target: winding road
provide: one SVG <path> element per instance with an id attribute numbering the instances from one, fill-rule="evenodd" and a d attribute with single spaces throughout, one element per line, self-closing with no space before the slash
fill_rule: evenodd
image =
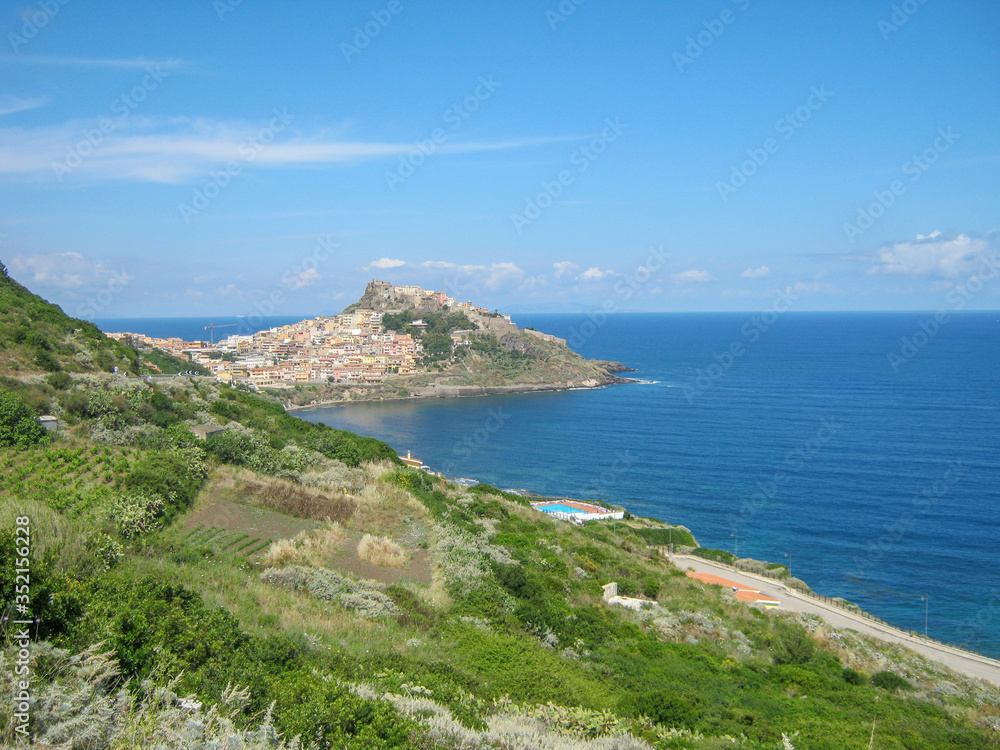
<path id="1" fill-rule="evenodd" d="M 876 622 L 824 602 L 788 589 L 781 583 L 765 577 L 742 571 L 698 557 L 683 555 L 674 555 L 669 559 L 681 570 L 693 569 L 698 572 L 714 574 L 748 586 L 781 601 L 779 609 L 818 615 L 833 627 L 850 629 L 892 643 L 902 644 L 930 659 L 961 673 L 1000 685 L 1000 661 L 911 634 L 880 622 Z"/>

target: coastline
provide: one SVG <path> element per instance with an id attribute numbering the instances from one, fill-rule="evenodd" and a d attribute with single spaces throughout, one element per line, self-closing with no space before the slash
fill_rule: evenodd
<path id="1" fill-rule="evenodd" d="M 385 384 L 361 385 L 348 386 L 351 398 L 322 399 L 299 405 L 286 403 L 285 408 L 287 412 L 299 411 L 330 406 L 358 403 L 374 403 L 391 401 L 422 400 L 448 398 L 466 398 L 483 396 L 598 389 L 613 385 L 636 383 L 641 381 L 631 378 L 625 378 L 614 375 L 608 370 L 608 378 L 602 381 L 590 380 L 581 382 L 526 384 L 514 384 L 505 386 L 449 385 L 438 383 L 429 385 L 408 387 L 402 384 L 390 384 L 406 390 L 406 395 L 385 393 Z M 359 398 L 357 389 L 368 389 L 372 396 Z M 630 372 L 635 370 L 616 363 L 623 368 L 614 372 Z M 273 394 L 280 398 L 278 392 Z"/>

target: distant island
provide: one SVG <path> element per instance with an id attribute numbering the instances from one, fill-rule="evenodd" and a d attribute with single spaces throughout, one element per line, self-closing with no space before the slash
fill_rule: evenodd
<path id="1" fill-rule="evenodd" d="M 248 335 L 233 335 L 216 343 L 153 338 L 137 333 L 107 333 L 112 338 L 144 350 L 155 349 L 188 361 L 221 381 L 273 392 L 291 407 L 352 401 L 464 396 L 597 387 L 630 381 L 616 374 L 631 370 L 620 363 L 586 359 L 570 350 L 564 339 L 514 324 L 509 316 L 453 298 L 444 292 L 371 280 L 360 299 L 335 316 L 322 316 Z"/>

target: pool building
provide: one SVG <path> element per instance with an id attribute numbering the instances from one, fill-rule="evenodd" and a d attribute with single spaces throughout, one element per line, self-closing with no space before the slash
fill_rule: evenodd
<path id="1" fill-rule="evenodd" d="M 556 518 L 580 524 L 590 520 L 621 520 L 624 516 L 624 510 L 611 510 L 601 506 L 568 499 L 556 499 L 531 503 L 533 508 Z"/>

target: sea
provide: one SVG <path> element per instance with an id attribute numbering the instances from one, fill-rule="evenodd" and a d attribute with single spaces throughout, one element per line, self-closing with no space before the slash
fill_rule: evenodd
<path id="1" fill-rule="evenodd" d="M 297 417 L 377 437 L 449 475 L 549 496 L 605 500 L 634 513 L 689 527 L 701 545 L 786 565 L 820 594 L 842 597 L 897 626 L 1000 659 L 1000 312 L 769 312 L 758 313 L 515 315 L 514 322 L 565 338 L 573 350 L 588 358 L 622 361 L 638 382 L 600 388 L 514 395 L 342 405 L 294 412 Z"/>

